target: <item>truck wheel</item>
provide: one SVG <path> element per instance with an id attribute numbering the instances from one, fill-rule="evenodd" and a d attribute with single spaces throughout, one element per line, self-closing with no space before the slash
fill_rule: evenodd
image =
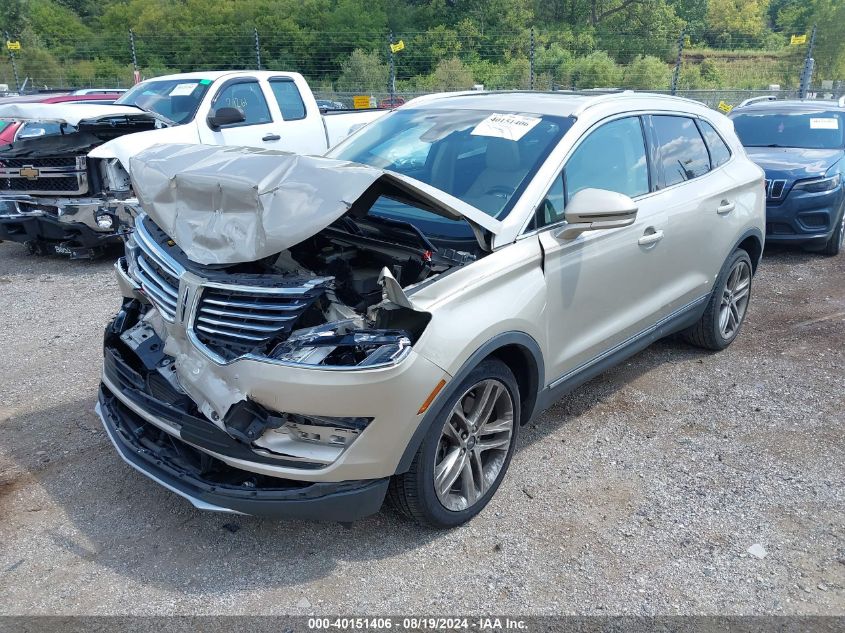
<path id="1" fill-rule="evenodd" d="M 736 338 L 744 321 L 751 294 L 752 268 L 750 257 L 744 249 L 737 249 L 725 263 L 717 279 L 703 315 L 697 323 L 682 333 L 685 340 L 696 346 L 712 350 L 723 350 Z"/>
<path id="2" fill-rule="evenodd" d="M 406 516 L 423 525 L 438 528 L 449 528 L 465 523 L 484 508 L 501 483 L 512 457 L 519 429 L 520 398 L 516 381 L 510 369 L 498 359 L 487 359 L 472 370 L 452 396 L 446 401 L 415 456 L 408 472 L 393 477 L 388 495 L 394 505 Z"/>

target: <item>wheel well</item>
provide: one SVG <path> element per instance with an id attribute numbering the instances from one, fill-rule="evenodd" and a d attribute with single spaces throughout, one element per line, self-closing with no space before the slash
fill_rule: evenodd
<path id="1" fill-rule="evenodd" d="M 535 358 L 527 348 L 517 344 L 509 344 L 495 350 L 489 354 L 488 358 L 496 358 L 505 363 L 514 375 L 518 386 L 521 404 L 520 411 L 520 420 L 522 425 L 527 423 L 533 411 L 537 399 L 539 383 L 539 371 Z"/>
<path id="2" fill-rule="evenodd" d="M 754 236 L 749 236 L 739 243 L 737 247 L 746 251 L 749 255 L 752 265 L 752 272 L 756 272 L 757 267 L 762 253 L 762 245 L 758 238 Z"/>

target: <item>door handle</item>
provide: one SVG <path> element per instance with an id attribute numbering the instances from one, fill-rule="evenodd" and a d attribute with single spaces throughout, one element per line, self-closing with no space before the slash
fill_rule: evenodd
<path id="1" fill-rule="evenodd" d="M 717 208 L 717 214 L 727 214 L 731 212 L 735 209 L 735 203 L 731 202 L 727 200 L 722 200 L 720 204 Z"/>
<path id="2" fill-rule="evenodd" d="M 651 232 L 646 232 L 643 236 L 639 238 L 638 243 L 639 245 L 644 246 L 655 244 L 664 238 L 664 232 L 661 230 L 654 230 L 650 227 L 647 231 L 651 230 Z"/>
<path id="3" fill-rule="evenodd" d="M 262 141 L 277 141 L 281 139 L 281 136 L 278 134 L 266 134 L 262 139 Z"/>

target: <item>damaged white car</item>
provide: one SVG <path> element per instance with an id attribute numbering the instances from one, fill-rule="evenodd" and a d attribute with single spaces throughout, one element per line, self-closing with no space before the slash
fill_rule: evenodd
<path id="1" fill-rule="evenodd" d="M 441 96 L 415 100 L 350 138 L 322 159 L 257 149 L 172 145 L 156 146 L 133 159 L 131 173 L 143 212 L 116 268 L 124 303 L 105 333 L 103 377 L 97 409 L 118 452 L 129 464 L 200 508 L 265 516 L 352 521 L 377 511 L 388 494 L 402 512 L 424 524 L 445 528 L 465 522 L 485 506 L 503 479 L 521 426 L 567 391 L 655 340 L 678 330 L 701 346 L 721 350 L 737 337 L 750 299 L 751 279 L 763 248 L 764 206 L 762 172 L 747 159 L 726 118 L 688 100 L 644 95 L 577 96 L 514 93 Z"/>

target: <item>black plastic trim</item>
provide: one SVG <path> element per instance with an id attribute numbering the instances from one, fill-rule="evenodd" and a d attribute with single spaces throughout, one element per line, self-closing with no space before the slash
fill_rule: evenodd
<path id="1" fill-rule="evenodd" d="M 22 243 L 34 242 L 54 247 L 58 245 L 67 245 L 67 249 L 72 255 L 74 250 L 85 250 L 102 248 L 121 243 L 121 236 L 117 233 L 100 233 L 83 223 L 73 223 L 61 222 L 57 219 L 46 215 L 13 215 L 0 218 L 0 241 L 12 241 Z"/>
<path id="2" fill-rule="evenodd" d="M 504 347 L 514 345 L 524 350 L 534 366 L 533 376 L 528 376 L 531 383 L 538 386 L 533 397 L 529 396 L 522 404 L 521 422 L 525 422 L 532 417 L 540 386 L 544 384 L 544 370 L 543 354 L 536 340 L 525 332 L 512 331 L 497 335 L 476 350 L 448 382 L 446 386 L 439 394 L 424 416 L 408 443 L 396 469 L 397 474 L 407 472 L 416 453 L 431 427 L 442 411 L 449 398 L 454 395 L 463 380 L 481 361 Z"/>
<path id="3" fill-rule="evenodd" d="M 584 383 L 617 365 L 627 358 L 643 350 L 656 341 L 693 325 L 700 319 L 706 307 L 710 294 L 707 294 L 680 308 L 657 323 L 597 357 L 553 381 L 541 392 L 535 411 L 535 415 L 552 405 L 565 395 Z"/>
<path id="4" fill-rule="evenodd" d="M 275 518 L 350 522 L 378 512 L 384 500 L 389 482 L 389 478 L 339 482 L 315 482 L 284 489 L 251 490 L 210 484 L 204 481 L 196 474 L 164 462 L 139 445 L 133 443 L 131 434 L 121 430 L 121 414 L 113 399 L 102 386 L 99 396 L 100 412 L 104 426 L 123 459 L 154 480 L 188 498 L 209 504 L 221 510 L 228 510 L 256 516 Z"/>

